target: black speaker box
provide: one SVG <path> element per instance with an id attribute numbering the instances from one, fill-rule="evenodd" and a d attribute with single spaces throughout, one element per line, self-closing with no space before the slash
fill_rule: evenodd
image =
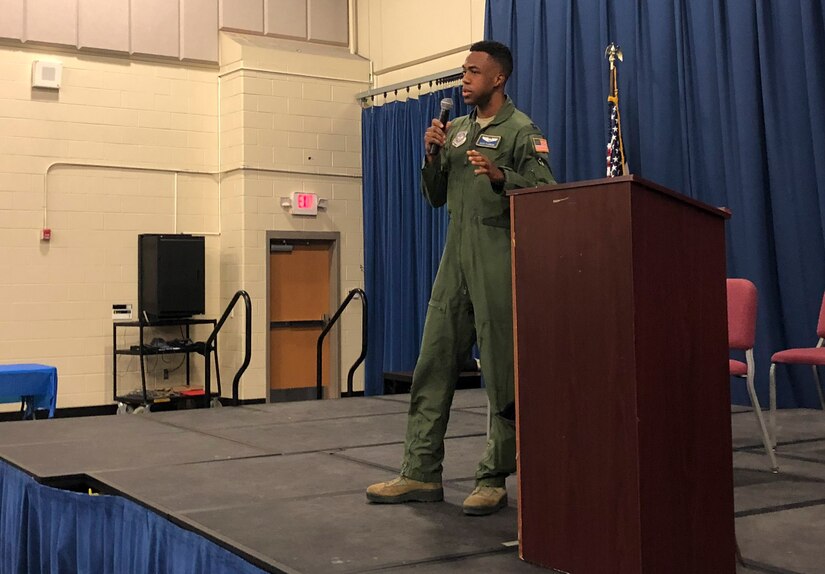
<path id="1" fill-rule="evenodd" d="M 139 234 L 138 239 L 138 305 L 140 317 L 152 321 L 191 317 L 205 312 L 205 246 L 204 237 L 181 234 Z"/>

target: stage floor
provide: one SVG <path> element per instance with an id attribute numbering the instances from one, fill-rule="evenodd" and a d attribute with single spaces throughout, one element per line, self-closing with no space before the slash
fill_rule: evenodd
<path id="1" fill-rule="evenodd" d="M 114 416 L 10 422 L 0 425 L 0 457 L 41 479 L 83 474 L 189 528 L 201 532 L 268 571 L 293 573 L 420 572 L 518 573 L 546 571 L 520 561 L 517 554 L 517 485 L 514 476 L 509 479 L 510 506 L 490 517 L 465 517 L 460 502 L 472 490 L 474 468 L 485 444 L 486 402 L 483 389 L 457 391 L 446 442 L 445 503 L 375 505 L 366 503 L 364 491 L 368 485 L 396 475 L 403 447 L 408 395 L 258 405 Z M 769 470 L 752 412 L 733 408 L 736 523 L 737 538 L 747 565 L 737 571 L 785 574 L 825 574 L 825 412 L 806 410 L 785 410 L 778 412 L 781 474 L 773 475 Z"/>

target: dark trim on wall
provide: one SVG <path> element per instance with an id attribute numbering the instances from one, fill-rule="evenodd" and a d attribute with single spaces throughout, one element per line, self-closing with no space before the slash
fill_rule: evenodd
<path id="1" fill-rule="evenodd" d="M 100 405 L 77 407 L 57 408 L 55 411 L 55 418 L 68 418 L 92 416 L 103 416 L 116 414 L 117 408 L 117 404 L 109 404 L 105 405 Z M 22 411 L 0 413 L 0 422 L 17 421 L 22 420 Z M 248 399 L 239 401 L 241 405 L 261 404 L 267 401 L 262 398 L 260 399 Z M 157 404 L 152 407 L 153 411 L 172 410 L 176 410 L 173 408 L 163 408 L 161 404 Z M 37 419 L 41 419 L 46 418 L 46 411 L 36 411 L 35 415 Z M 224 406 L 231 406 L 231 398 L 222 397 L 221 400 Z"/>

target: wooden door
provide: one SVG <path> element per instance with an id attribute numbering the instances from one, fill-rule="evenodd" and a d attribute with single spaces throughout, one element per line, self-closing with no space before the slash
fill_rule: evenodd
<path id="1" fill-rule="evenodd" d="M 269 276 L 269 298 L 270 320 L 269 340 L 270 350 L 270 401 L 311 399 L 316 397 L 317 349 L 318 338 L 332 312 L 330 308 L 330 278 L 332 247 L 332 241 L 295 241 L 290 244 L 279 243 L 270 247 Z M 325 395 L 329 395 L 330 365 L 329 336 L 324 341 L 322 380 L 325 387 Z"/>

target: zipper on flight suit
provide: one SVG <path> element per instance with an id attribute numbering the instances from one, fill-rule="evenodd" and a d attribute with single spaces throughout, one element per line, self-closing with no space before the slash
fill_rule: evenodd
<path id="1" fill-rule="evenodd" d="M 466 225 L 468 221 L 465 215 L 465 193 L 469 193 L 467 190 L 472 188 L 473 178 L 476 175 L 472 173 L 473 168 L 467 156 L 467 151 L 476 150 L 475 143 L 481 130 L 480 125 L 472 118 L 468 131 L 468 149 L 462 152 L 463 158 L 463 166 L 461 171 L 469 169 L 469 176 L 468 185 L 463 187 L 459 195 L 460 201 L 459 213 L 460 221 L 459 228 L 458 255 L 459 265 L 463 272 L 463 266 L 461 256 L 463 250 L 464 236 L 465 230 L 467 229 Z M 465 282 L 464 292 L 466 295 L 466 284 Z"/>

